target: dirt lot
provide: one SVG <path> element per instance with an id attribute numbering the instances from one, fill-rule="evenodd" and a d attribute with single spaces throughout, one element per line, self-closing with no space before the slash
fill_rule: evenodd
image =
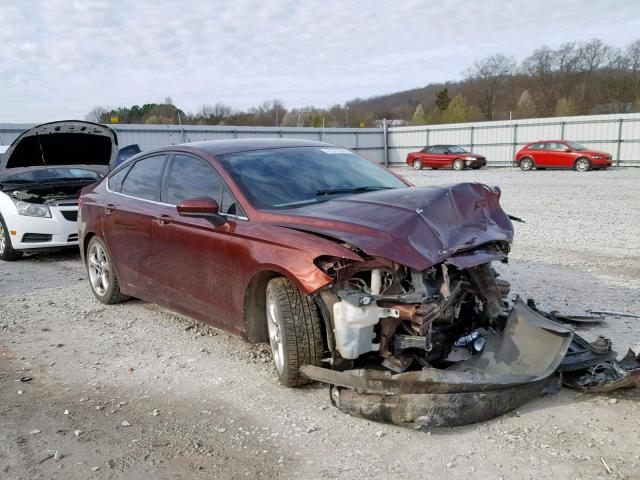
<path id="1" fill-rule="evenodd" d="M 293 390 L 278 385 L 266 346 L 250 346 L 241 340 L 138 300 L 110 307 L 99 304 L 91 294 L 77 253 L 32 256 L 14 263 L 0 263 L 0 479 L 211 478 L 485 478 L 489 479 L 640 478 L 640 391 L 630 391 L 607 395 L 582 395 L 568 390 L 532 401 L 516 412 L 483 424 L 422 432 L 351 418 L 330 406 L 327 387 L 319 385 Z M 593 308 L 640 313 L 640 169 L 620 169 L 604 172 L 522 172 L 504 169 L 459 172 L 397 169 L 417 185 L 478 181 L 502 187 L 505 210 L 528 221 L 517 225 L 510 265 L 500 269 L 504 278 L 512 281 L 514 292 L 533 298 L 544 308 L 577 313 Z M 611 337 L 621 354 L 629 347 L 640 348 L 640 320 L 611 316 L 604 326 L 581 333 L 591 339 L 601 332 Z"/>

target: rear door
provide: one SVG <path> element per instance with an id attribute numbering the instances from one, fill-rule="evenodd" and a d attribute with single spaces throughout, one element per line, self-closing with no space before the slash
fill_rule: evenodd
<path id="1" fill-rule="evenodd" d="M 177 310 L 218 325 L 237 330 L 238 326 L 228 324 L 228 319 L 232 318 L 235 306 L 231 304 L 232 292 L 241 287 L 238 283 L 240 277 L 234 270 L 237 265 L 231 258 L 231 252 L 242 248 L 242 239 L 236 236 L 237 222 L 242 222 L 243 215 L 224 182 L 211 165 L 203 159 L 194 155 L 178 153 L 171 160 L 164 183 L 161 208 L 153 222 L 154 255 L 150 262 L 154 281 L 163 289 L 163 303 Z M 208 197 L 217 201 L 220 206 L 220 212 L 227 216 L 229 222 L 217 227 L 205 219 L 184 217 L 177 215 L 176 205 L 185 199 Z"/>
<path id="2" fill-rule="evenodd" d="M 158 216 L 160 194 L 167 155 L 156 155 L 141 159 L 117 172 L 109 178 L 108 188 L 111 194 L 107 203 L 103 208 L 103 233 L 108 249 L 116 264 L 119 281 L 128 286 L 128 290 L 136 291 L 135 295 L 147 300 L 156 301 L 150 279 L 149 263 L 152 250 L 152 222 Z"/>

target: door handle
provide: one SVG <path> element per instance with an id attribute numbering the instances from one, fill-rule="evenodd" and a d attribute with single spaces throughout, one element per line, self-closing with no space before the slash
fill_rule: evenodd
<path id="1" fill-rule="evenodd" d="M 156 219 L 158 224 L 162 226 L 172 223 L 173 218 L 169 215 L 161 215 L 160 217 Z"/>
<path id="2" fill-rule="evenodd" d="M 110 214 L 114 213 L 115 209 L 115 205 L 111 204 L 107 204 L 104 211 L 106 215 L 110 215 Z"/>

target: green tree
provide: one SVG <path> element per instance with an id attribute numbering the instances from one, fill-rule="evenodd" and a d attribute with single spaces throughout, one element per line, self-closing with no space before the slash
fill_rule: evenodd
<path id="1" fill-rule="evenodd" d="M 426 117 L 423 106 L 420 104 L 418 104 L 409 123 L 414 126 L 422 125 L 426 124 Z"/>
<path id="2" fill-rule="evenodd" d="M 311 123 L 311 127 L 315 128 L 319 128 L 322 127 L 322 117 L 316 112 L 314 112 L 312 116 Z"/>
<path id="3" fill-rule="evenodd" d="M 577 108 L 574 101 L 572 99 L 565 97 L 561 97 L 557 102 L 555 110 L 555 116 L 572 116 L 577 114 Z"/>
<path id="4" fill-rule="evenodd" d="M 449 104 L 447 109 L 442 113 L 442 123 L 463 123 L 468 121 L 469 113 L 469 108 L 464 98 L 460 93 L 453 98 Z"/>
<path id="5" fill-rule="evenodd" d="M 443 112 L 447 109 L 451 101 L 449 97 L 448 90 L 449 89 L 445 88 L 440 90 L 436 93 L 436 105 L 439 110 Z"/>

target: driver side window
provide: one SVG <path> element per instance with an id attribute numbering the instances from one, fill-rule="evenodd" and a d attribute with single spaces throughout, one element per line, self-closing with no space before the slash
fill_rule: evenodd
<path id="1" fill-rule="evenodd" d="M 220 205 L 220 213 L 239 215 L 238 208 L 234 199 L 215 170 L 202 160 L 186 155 L 176 154 L 172 162 L 166 187 L 164 202 L 172 205 L 176 205 L 184 200 L 196 198 L 208 197 L 214 199 Z"/>

